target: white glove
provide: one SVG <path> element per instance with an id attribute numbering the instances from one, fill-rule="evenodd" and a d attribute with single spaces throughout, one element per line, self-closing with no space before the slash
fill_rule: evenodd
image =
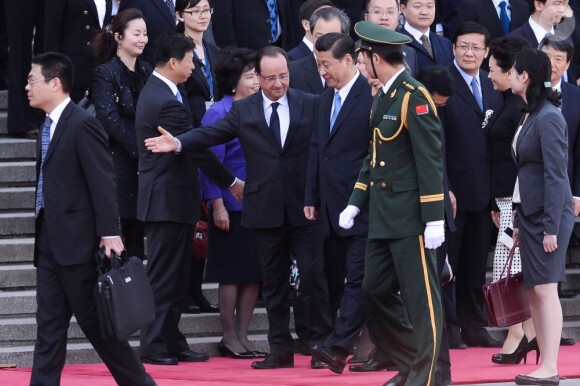
<path id="1" fill-rule="evenodd" d="M 360 213 L 360 209 L 355 206 L 351 205 L 347 205 L 347 207 L 340 213 L 339 220 L 339 226 L 344 229 L 349 229 L 353 226 L 354 222 L 354 218 Z"/>
<path id="2" fill-rule="evenodd" d="M 445 239 L 444 220 L 428 222 L 427 221 L 424 234 L 425 244 L 426 249 L 435 249 L 441 246 Z"/>

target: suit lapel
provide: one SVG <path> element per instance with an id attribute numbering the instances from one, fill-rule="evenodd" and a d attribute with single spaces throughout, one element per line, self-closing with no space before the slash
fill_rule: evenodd
<path id="1" fill-rule="evenodd" d="M 68 126 L 68 120 L 73 111 L 75 106 L 73 102 L 70 102 L 65 108 L 59 119 L 55 129 L 55 131 L 49 145 L 46 156 L 44 162 L 45 166 L 47 164 L 55 150 L 54 150 L 57 146 Z"/>
<path id="2" fill-rule="evenodd" d="M 335 133 L 339 130 L 346 117 L 348 117 L 353 109 L 360 94 L 362 86 L 360 82 L 362 75 L 359 75 L 357 79 L 353 85 L 345 100 L 342 105 L 338 115 L 331 133 L 330 134 L 329 139 L 333 137 Z M 329 105 L 332 106 L 332 103 Z"/>
<path id="3" fill-rule="evenodd" d="M 492 21 L 493 25 L 494 31 L 489 31 L 493 37 L 494 33 L 493 32 L 500 36 L 504 34 L 503 27 L 499 18 L 493 2 L 491 1 L 483 1 L 482 4 L 483 10 L 481 11 L 485 14 L 484 18 L 487 18 Z M 513 11 L 511 16 L 510 27 L 513 23 Z"/>
<path id="4" fill-rule="evenodd" d="M 169 9 L 166 4 L 164 0 L 147 0 L 153 2 L 159 9 L 161 13 L 165 18 L 168 23 L 173 27 L 175 27 L 175 22 L 172 15 L 170 14 Z"/>
<path id="5" fill-rule="evenodd" d="M 535 112 L 529 115 L 518 136 L 516 144 L 516 149 L 519 155 L 519 147 L 521 143 L 522 140 L 529 130 L 535 120 L 537 113 L 538 112 Z"/>
<path id="6" fill-rule="evenodd" d="M 268 138 L 274 148 L 279 148 L 279 146 L 271 132 L 267 121 L 264 114 L 263 101 L 262 93 L 260 91 L 255 94 L 256 96 L 252 101 L 252 107 L 250 110 L 253 120 L 259 123 L 258 125 L 263 135 Z"/>
<path id="7" fill-rule="evenodd" d="M 302 98 L 298 95 L 295 95 L 292 90 L 288 90 L 287 94 L 289 106 L 289 111 L 290 121 L 287 136 L 285 141 L 283 147 L 282 151 L 288 147 L 291 141 L 297 130 L 298 122 L 299 118 L 302 116 L 303 104 Z"/>
<path id="8" fill-rule="evenodd" d="M 91 11 L 94 18 L 97 26 L 100 26 L 100 20 L 99 22 L 98 12 L 94 0 L 84 0 Z M 108 4 L 107 3 L 107 8 L 109 8 Z"/>
<path id="9" fill-rule="evenodd" d="M 314 54 L 311 54 L 305 64 L 303 68 L 305 72 L 307 81 L 315 92 L 318 93 L 322 92 L 324 89 L 321 79 L 319 75 L 315 57 Z"/>
<path id="10" fill-rule="evenodd" d="M 483 113 L 479 107 L 471 90 L 460 73 L 459 72 L 454 64 L 450 64 L 449 68 L 455 79 L 455 88 L 458 96 L 465 100 L 471 107 L 481 115 L 483 115 Z M 483 96 L 483 90 L 482 93 Z"/>
<path id="11" fill-rule="evenodd" d="M 483 113 L 492 107 L 493 107 L 491 102 L 495 99 L 493 96 L 495 92 L 491 83 L 488 79 L 488 73 L 484 71 L 480 70 L 479 75 L 480 85 L 482 94 L 483 102 Z"/>

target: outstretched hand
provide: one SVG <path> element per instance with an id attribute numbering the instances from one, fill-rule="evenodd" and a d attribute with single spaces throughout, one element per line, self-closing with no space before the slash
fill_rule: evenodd
<path id="1" fill-rule="evenodd" d="M 177 139 L 170 133 L 164 129 L 159 125 L 158 129 L 161 134 L 161 136 L 145 139 L 145 145 L 148 150 L 154 153 L 164 153 L 176 151 L 179 143 Z"/>

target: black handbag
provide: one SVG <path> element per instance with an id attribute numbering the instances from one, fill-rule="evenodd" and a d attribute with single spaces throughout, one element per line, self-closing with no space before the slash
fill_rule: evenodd
<path id="1" fill-rule="evenodd" d="M 125 340 L 132 334 L 141 328 L 147 326 L 155 320 L 155 311 L 154 298 L 146 272 L 142 262 L 138 257 L 131 257 L 117 256 L 113 251 L 111 258 L 107 258 L 103 250 L 99 249 L 95 255 L 97 262 L 98 279 L 94 291 L 101 334 L 107 339 Z"/>
<path id="2" fill-rule="evenodd" d="M 87 111 L 92 117 L 96 117 L 96 112 L 95 107 L 89 95 L 89 91 L 87 90 L 84 97 L 77 103 L 77 105 Z"/>
<path id="3" fill-rule="evenodd" d="M 524 288 L 524 281 L 522 273 L 511 274 L 511 268 L 516 246 L 514 246 L 510 251 L 505 265 L 498 281 L 492 282 L 483 286 L 484 301 L 489 325 L 491 327 L 507 327 L 525 321 L 531 317 L 528 295 Z M 505 277 L 502 276 L 506 273 Z"/>

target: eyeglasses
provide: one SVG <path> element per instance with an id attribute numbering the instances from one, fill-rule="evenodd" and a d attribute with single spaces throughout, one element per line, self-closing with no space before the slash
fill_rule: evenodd
<path id="1" fill-rule="evenodd" d="M 30 85 L 31 85 L 36 82 L 41 81 L 49 81 L 55 78 L 48 78 L 32 79 L 28 78 L 27 80 L 27 84 Z"/>
<path id="2" fill-rule="evenodd" d="M 478 54 L 481 53 L 486 50 L 486 48 L 476 47 L 478 46 L 459 45 L 454 46 L 460 51 L 464 53 L 467 53 L 470 49 L 474 54 Z"/>
<path id="3" fill-rule="evenodd" d="M 210 9 L 198 10 L 186 11 L 182 11 L 182 13 L 186 13 L 197 17 L 204 16 L 208 16 L 212 14 L 213 14 L 213 8 L 208 8 Z"/>
<path id="4" fill-rule="evenodd" d="M 373 9 L 369 11 L 366 13 L 371 14 L 376 17 L 381 17 L 384 15 L 389 16 L 393 16 L 398 15 L 398 11 L 397 11 L 393 9 L 384 10 L 378 9 Z"/>
<path id="5" fill-rule="evenodd" d="M 258 75 L 266 82 L 272 84 L 276 82 L 278 79 L 281 83 L 289 80 L 289 74 L 284 74 L 277 76 L 271 76 L 265 77 L 260 74 Z"/>

